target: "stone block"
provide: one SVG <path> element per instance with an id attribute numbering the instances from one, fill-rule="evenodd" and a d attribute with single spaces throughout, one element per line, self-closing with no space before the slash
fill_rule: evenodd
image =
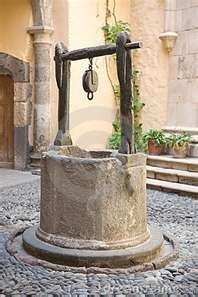
<path id="1" fill-rule="evenodd" d="M 20 170 L 24 170 L 27 166 L 28 148 L 28 126 L 24 126 L 26 127 L 15 127 L 14 130 L 14 165 L 15 169 Z"/>
<path id="2" fill-rule="evenodd" d="M 194 29 L 198 28 L 198 21 L 197 23 L 198 17 L 198 6 L 196 7 L 191 7 L 187 9 L 183 10 L 182 11 L 182 24 L 181 31 Z"/>
<path id="3" fill-rule="evenodd" d="M 17 58 L 8 54 L 2 53 L 0 53 L 0 69 L 8 69 L 8 70 L 12 75 L 13 78 L 15 82 L 28 82 L 30 78 L 30 64 Z"/>
<path id="4" fill-rule="evenodd" d="M 179 179 L 179 183 L 192 185 L 194 186 L 198 186 L 198 178 L 194 177 L 195 178 L 191 177 L 185 176 L 180 176 Z"/>
<path id="5" fill-rule="evenodd" d="M 182 10 L 177 10 L 175 13 L 175 19 L 176 17 L 175 24 L 175 29 L 178 34 L 182 29 Z"/>
<path id="6" fill-rule="evenodd" d="M 198 105 L 198 78 L 197 76 L 197 79 L 192 79 L 190 84 L 191 86 L 191 95 L 189 99 L 190 102 Z M 198 76 L 198 68 L 196 70 L 194 67 L 194 69 L 197 73 Z M 197 62 L 197 67 L 198 67 L 198 63 Z"/>
<path id="7" fill-rule="evenodd" d="M 30 102 L 15 102 L 14 107 L 14 126 L 17 127 L 23 127 L 30 124 L 31 122 L 31 114 L 32 106 Z"/>
<path id="8" fill-rule="evenodd" d="M 184 9 L 191 7 L 191 0 L 176 0 L 176 6 L 177 10 Z"/>
<path id="9" fill-rule="evenodd" d="M 188 34 L 191 34 L 187 31 L 182 31 L 184 32 L 177 32 L 179 33 L 176 41 L 175 47 L 173 48 L 172 55 L 186 55 L 188 53 L 189 45 L 190 47 L 188 40 Z"/>
<path id="10" fill-rule="evenodd" d="M 178 58 L 178 71 L 177 78 L 180 79 L 188 79 L 192 78 L 193 73 L 192 68 L 193 70 L 194 56 L 192 55 L 185 55 L 187 56 L 182 56 Z"/>
<path id="11" fill-rule="evenodd" d="M 169 88 L 168 92 L 169 98 L 169 102 L 177 104 L 181 104 L 181 102 L 185 102 L 186 100 L 186 98 L 190 98 L 191 94 L 191 81 L 188 79 L 174 79 L 176 80 L 171 80 L 169 83 Z M 171 100 L 172 99 L 174 100 Z"/>
<path id="12" fill-rule="evenodd" d="M 187 169 L 188 170 L 192 172 L 198 172 L 198 165 L 196 164 L 188 164 Z"/>
<path id="13" fill-rule="evenodd" d="M 147 170 L 147 178 L 151 178 L 154 179 L 155 177 L 155 173 L 152 171 Z"/>
<path id="14" fill-rule="evenodd" d="M 163 180 L 171 182 L 178 182 L 178 176 L 173 174 L 166 174 L 160 173 L 156 173 L 156 179 L 161 180 Z"/>
<path id="15" fill-rule="evenodd" d="M 32 96 L 32 85 L 28 83 L 16 82 L 14 85 L 14 101 L 21 102 L 25 102 L 30 100 Z"/>
<path id="16" fill-rule="evenodd" d="M 150 159 L 147 159 L 147 164 L 151 166 L 158 167 L 169 168 L 170 164 L 169 166 L 169 162 L 161 160 L 152 159 L 148 158 Z"/>
<path id="17" fill-rule="evenodd" d="M 198 29 L 194 30 L 192 30 L 188 31 L 188 41 L 187 39 L 188 47 L 188 53 L 191 54 L 197 54 L 198 52 Z"/>
<path id="18" fill-rule="evenodd" d="M 198 78 L 198 53 L 194 55 L 193 56 L 193 60 L 192 65 L 193 63 L 192 68 L 192 78 Z"/>
<path id="19" fill-rule="evenodd" d="M 191 7 L 198 6 L 198 4 L 197 0 L 190 0 L 191 6 Z"/>

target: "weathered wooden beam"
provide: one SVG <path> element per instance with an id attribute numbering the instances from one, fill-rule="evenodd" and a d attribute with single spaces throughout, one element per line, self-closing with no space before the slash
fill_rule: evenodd
<path id="1" fill-rule="evenodd" d="M 108 45 L 104 45 L 93 47 L 84 48 L 67 52 L 62 54 L 62 59 L 65 60 L 70 60 L 72 61 L 84 59 L 97 57 L 100 56 L 111 55 L 115 53 L 116 53 L 116 44 L 110 44 Z M 142 43 L 140 42 L 132 42 L 126 44 L 125 49 L 128 50 L 137 49 L 142 47 Z"/>
<path id="2" fill-rule="evenodd" d="M 119 152 L 123 154 L 131 154 L 135 153 L 134 136 L 134 129 L 133 120 L 134 122 L 132 111 L 132 100 L 133 102 L 132 93 L 131 77 L 132 71 L 132 62 L 130 53 L 126 49 L 127 44 L 130 44 L 130 36 L 125 32 L 123 32 L 118 35 L 116 45 L 117 45 L 116 50 L 117 71 L 120 88 L 120 114 L 121 136 L 121 142 Z"/>

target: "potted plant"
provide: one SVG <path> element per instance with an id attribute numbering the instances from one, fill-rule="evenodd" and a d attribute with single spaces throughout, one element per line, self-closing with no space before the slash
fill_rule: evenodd
<path id="1" fill-rule="evenodd" d="M 170 135 L 167 139 L 168 144 L 171 149 L 171 154 L 172 154 L 174 158 L 184 158 L 187 156 L 189 145 L 190 140 L 191 142 L 192 137 L 190 134 L 183 132 L 185 133 L 179 134 L 174 134 Z"/>
<path id="2" fill-rule="evenodd" d="M 144 133 L 143 140 L 147 145 L 148 149 L 148 153 L 151 155 L 158 155 L 162 154 L 164 147 L 165 141 L 165 136 L 162 131 L 154 130 L 155 129 L 151 129 Z"/>

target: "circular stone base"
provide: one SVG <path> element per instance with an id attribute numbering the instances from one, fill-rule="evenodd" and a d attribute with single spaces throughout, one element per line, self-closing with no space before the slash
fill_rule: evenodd
<path id="1" fill-rule="evenodd" d="M 101 250 L 69 249 L 56 246 L 45 242 L 40 240 L 36 235 L 36 226 L 25 230 L 22 236 L 23 240 L 23 246 L 26 251 L 32 255 L 38 258 L 57 264 L 79 267 L 86 267 L 95 266 L 93 267 L 122 268 L 132 266 L 152 261 L 154 259 L 159 256 L 164 240 L 162 233 L 158 229 L 154 228 L 150 228 L 150 237 L 147 241 L 140 245 L 123 249 L 111 250 Z"/>
<path id="2" fill-rule="evenodd" d="M 178 245 L 170 236 L 164 235 L 162 236 L 158 229 L 151 228 L 151 240 L 147 241 L 144 245 L 140 245 L 134 248 L 129 248 L 122 250 L 102 251 L 74 250 L 61 248 L 42 242 L 36 238 L 35 233 L 36 227 L 27 229 L 23 232 L 23 230 L 19 230 L 11 234 L 11 235 L 7 243 L 7 251 L 18 260 L 26 263 L 30 265 L 40 265 L 47 268 L 62 271 L 66 271 L 68 270 L 73 272 L 88 273 L 133 273 L 139 271 L 143 271 L 159 269 L 168 264 L 171 260 L 175 260 L 178 255 Z M 160 239 L 161 244 L 161 248 L 159 243 L 154 243 Z M 156 248 L 155 253 L 152 248 L 152 247 Z M 145 261 L 142 262 L 143 258 Z"/>

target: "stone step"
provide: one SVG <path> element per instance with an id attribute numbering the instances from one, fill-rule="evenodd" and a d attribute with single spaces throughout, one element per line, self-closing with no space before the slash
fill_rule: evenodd
<path id="1" fill-rule="evenodd" d="M 182 170 L 170 169 L 157 167 L 149 166 L 148 164 L 147 169 L 147 177 L 153 179 L 161 180 L 178 183 L 187 184 L 191 185 L 198 186 L 198 173 L 196 172 L 191 172 Z"/>
<path id="2" fill-rule="evenodd" d="M 36 175 L 40 176 L 41 174 L 41 169 L 39 168 L 34 167 L 30 169 L 31 173 L 33 174 L 31 175 Z"/>
<path id="3" fill-rule="evenodd" d="M 166 168 L 179 170 L 183 170 L 193 172 L 198 172 L 198 158 L 187 158 L 181 159 L 173 158 L 172 156 L 166 155 L 154 156 L 148 155 L 147 160 L 147 165 L 148 165 L 156 167 Z"/>
<path id="4" fill-rule="evenodd" d="M 184 184 L 159 180 L 148 178 L 147 179 L 147 188 L 158 190 L 162 190 L 164 191 L 178 193 L 178 194 L 192 197 L 198 199 L 198 187 L 196 186 L 195 186 Z"/>

